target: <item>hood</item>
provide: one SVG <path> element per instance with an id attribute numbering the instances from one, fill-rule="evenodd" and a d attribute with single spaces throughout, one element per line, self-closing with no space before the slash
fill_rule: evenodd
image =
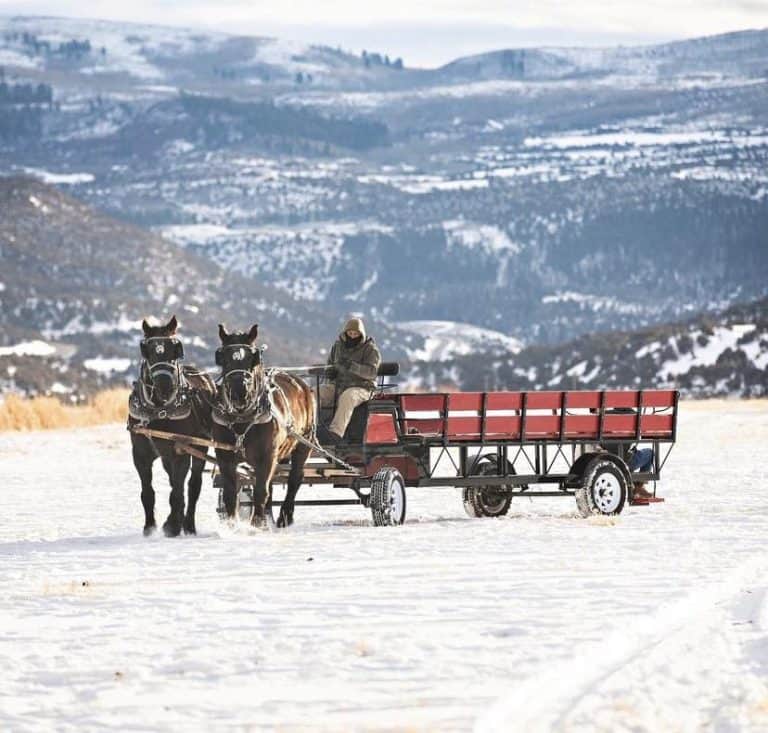
<path id="1" fill-rule="evenodd" d="M 368 339 L 363 321 L 359 318 L 350 318 L 345 324 L 341 332 L 342 339 L 344 339 L 347 330 L 358 330 L 362 335 L 362 343 Z"/>

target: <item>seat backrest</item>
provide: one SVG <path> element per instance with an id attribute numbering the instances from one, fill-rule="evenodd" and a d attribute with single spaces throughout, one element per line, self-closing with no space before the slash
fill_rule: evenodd
<path id="1" fill-rule="evenodd" d="M 380 376 L 396 376 L 399 374 L 400 368 L 399 362 L 381 362 L 378 368 L 377 375 Z"/>

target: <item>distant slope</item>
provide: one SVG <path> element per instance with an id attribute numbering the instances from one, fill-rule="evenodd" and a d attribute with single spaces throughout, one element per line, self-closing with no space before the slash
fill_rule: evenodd
<path id="1" fill-rule="evenodd" d="M 547 48 L 504 49 L 459 58 L 437 69 L 408 69 L 400 60 L 377 53 L 358 55 L 332 48 L 267 37 L 242 36 L 189 29 L 97 20 L 18 16 L 0 18 L 0 64 L 12 71 L 55 75 L 58 86 L 94 82 L 104 90 L 131 89 L 149 96 L 178 88 L 221 95 L 260 96 L 288 90 L 317 91 L 364 91 L 413 88 L 438 84 L 503 79 L 551 80 L 590 75 L 674 75 L 713 72 L 748 76 L 765 75 L 765 59 L 768 54 L 768 30 L 752 30 L 655 45 L 608 48 Z"/>
<path id="2" fill-rule="evenodd" d="M 685 74 L 726 73 L 732 75 L 765 76 L 768 53 L 768 29 L 751 30 L 647 46 L 604 48 L 541 48 L 500 50 L 459 58 L 435 71 L 435 75 L 446 81 L 510 79 L 543 80 L 606 74 L 677 76 Z"/>
<path id="3" fill-rule="evenodd" d="M 98 210 L 157 232 L 198 257 L 256 283 L 308 317 L 315 345 L 351 311 L 362 312 L 389 358 L 429 354 L 451 362 L 465 353 L 505 353 L 505 340 L 553 346 L 592 332 L 634 331 L 768 296 L 768 90 L 766 31 L 748 31 L 647 47 L 510 49 L 459 60 L 437 71 L 402 69 L 385 59 L 281 41 L 130 24 L 43 18 L 0 19 L 0 57 L 7 83 L 0 87 L 0 174 L 32 174 L 61 185 Z M 441 323 L 439 338 L 423 322 Z M 278 336 L 295 338 L 289 325 Z M 42 283 L 36 297 L 48 296 Z"/>
<path id="4" fill-rule="evenodd" d="M 698 316 L 687 321 L 633 331 L 592 334 L 556 347 L 529 347 L 512 356 L 499 350 L 486 354 L 476 353 L 438 364 L 417 363 L 410 372 L 415 382 L 423 386 L 457 385 L 464 389 L 574 389 L 675 387 L 692 396 L 768 396 L 768 298 L 751 303 L 735 306 L 719 314 Z"/>
<path id="5" fill-rule="evenodd" d="M 365 88 L 372 84 L 387 86 L 398 83 L 403 77 L 402 62 L 372 54 L 368 59 L 334 48 L 266 37 L 242 36 L 174 27 L 96 20 L 19 16 L 0 18 L 0 64 L 11 70 L 55 73 L 61 83 L 93 82 L 105 88 L 114 87 L 144 89 L 145 94 L 160 91 L 159 86 L 182 87 L 193 91 L 226 94 L 237 88 L 247 94 L 258 95 L 264 90 L 303 87 L 315 89 L 342 88 L 352 89 Z"/>
<path id="6" fill-rule="evenodd" d="M 223 321 L 231 327 L 244 327 L 258 321 L 262 327 L 262 338 L 270 344 L 269 359 L 274 363 L 317 358 L 317 349 L 332 337 L 334 324 L 319 311 L 298 304 L 251 279 L 221 270 L 218 266 L 134 226 L 103 215 L 54 188 L 34 180 L 16 177 L 0 180 L 0 390 L 14 388 L 32 392 L 56 391 L 77 396 L 106 384 L 124 383 L 131 378 L 138 358 L 139 322 L 144 317 L 168 318 L 173 313 L 178 314 L 189 360 L 211 366 L 218 339 L 215 325 Z"/>

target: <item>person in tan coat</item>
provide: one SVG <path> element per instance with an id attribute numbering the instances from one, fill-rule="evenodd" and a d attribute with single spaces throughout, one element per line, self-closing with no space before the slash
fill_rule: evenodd
<path id="1" fill-rule="evenodd" d="M 327 429 L 317 432 L 322 442 L 336 444 L 342 440 L 355 407 L 371 399 L 375 389 L 375 381 L 381 360 L 381 356 L 373 338 L 367 336 L 363 321 L 359 318 L 351 318 L 345 323 L 342 331 L 331 349 L 327 363 L 333 376 L 320 386 L 319 400 L 321 407 L 331 407 L 336 404 L 334 416 Z"/>

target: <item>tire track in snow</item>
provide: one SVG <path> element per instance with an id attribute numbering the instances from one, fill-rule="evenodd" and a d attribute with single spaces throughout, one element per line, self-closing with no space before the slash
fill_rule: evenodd
<path id="1" fill-rule="evenodd" d="M 733 703 L 745 703 L 754 714 L 754 720 L 741 720 L 737 727 L 731 727 L 718 709 L 712 710 L 712 719 L 702 721 L 702 709 L 693 710 L 688 696 L 692 691 L 692 685 L 681 685 L 678 703 L 668 710 L 644 710 L 633 701 L 618 701 L 619 696 L 636 691 L 653 706 L 654 689 L 669 683 L 669 669 L 678 665 L 707 669 L 730 661 L 731 651 L 736 646 L 736 655 L 744 653 L 745 640 L 738 640 L 734 627 L 744 625 L 764 638 L 768 629 L 768 589 L 760 588 L 768 570 L 768 563 L 761 556 L 722 583 L 716 583 L 659 609 L 657 613 L 636 623 L 632 629 L 624 628 L 613 631 L 605 641 L 576 651 L 575 657 L 525 681 L 500 698 L 475 722 L 475 733 L 516 730 L 535 731 L 659 730 L 660 717 L 676 731 L 702 730 L 701 724 L 712 723 L 717 730 L 743 730 L 768 728 L 768 686 L 765 682 L 768 654 L 763 661 L 763 678 L 739 679 L 744 665 L 734 667 L 732 678 L 714 679 L 714 686 L 727 687 Z M 651 670 L 634 676 L 631 668 L 650 664 Z M 743 599 L 744 589 L 758 586 L 747 604 Z M 686 659 L 685 655 L 692 650 L 695 658 Z M 641 721 L 648 720 L 647 728 Z"/>

